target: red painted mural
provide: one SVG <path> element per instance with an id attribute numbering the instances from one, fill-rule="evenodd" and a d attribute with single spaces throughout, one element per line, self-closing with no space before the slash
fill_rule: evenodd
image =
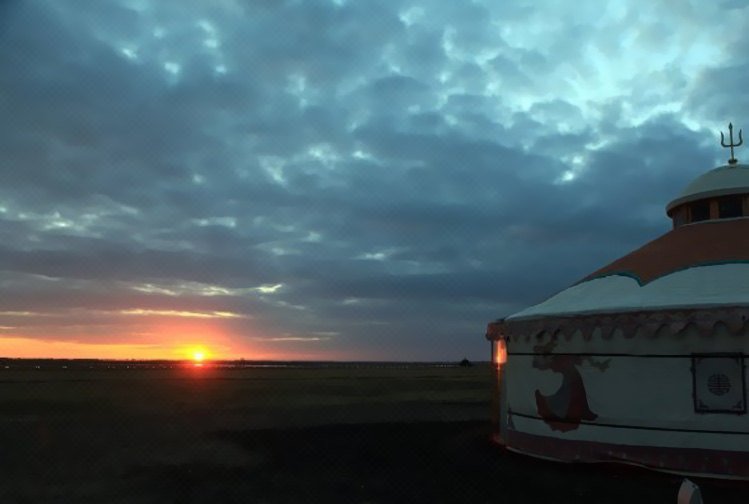
<path id="1" fill-rule="evenodd" d="M 536 345 L 533 352 L 537 354 L 533 360 L 533 367 L 540 370 L 549 370 L 562 375 L 562 383 L 559 389 L 551 395 L 544 395 L 536 388 L 535 397 L 538 414 L 552 430 L 564 432 L 577 429 L 582 421 L 593 421 L 599 416 L 592 411 L 588 403 L 587 392 L 581 375 L 578 368 L 586 361 L 601 371 L 605 371 L 608 367 L 610 359 L 602 362 L 597 362 L 590 358 L 573 355 L 556 355 L 551 353 L 557 342 L 552 341 L 544 345 Z"/>

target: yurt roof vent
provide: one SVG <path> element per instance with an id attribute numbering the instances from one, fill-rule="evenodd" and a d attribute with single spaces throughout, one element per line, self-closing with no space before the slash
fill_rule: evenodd
<path id="1" fill-rule="evenodd" d="M 730 157 L 727 164 L 714 169 L 700 176 L 693 181 L 672 201 L 666 206 L 666 212 L 673 220 L 675 228 L 688 224 L 719 219 L 743 217 L 749 216 L 749 164 L 739 164 L 734 155 L 734 148 L 743 144 L 742 131 L 739 130 L 738 141 L 734 142 L 733 127 L 729 122 L 729 139 L 727 143 L 724 135 L 721 131 L 721 145 L 726 148 L 730 148 Z"/>

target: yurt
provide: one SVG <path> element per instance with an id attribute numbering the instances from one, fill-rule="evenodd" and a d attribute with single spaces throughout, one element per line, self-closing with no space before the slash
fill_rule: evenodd
<path id="1" fill-rule="evenodd" d="M 696 177 L 665 209 L 674 226 L 665 234 L 600 269 L 546 300 L 488 325 L 487 338 L 491 341 L 495 381 L 492 404 L 495 441 L 514 451 L 552 460 L 572 462 L 623 462 L 686 475 L 749 480 L 749 424 L 745 362 L 749 349 L 749 165 L 737 163 L 732 147 L 742 144 L 741 131 L 736 144 L 729 124 L 730 140 L 720 139 L 723 146 L 732 148 L 729 163 Z"/>

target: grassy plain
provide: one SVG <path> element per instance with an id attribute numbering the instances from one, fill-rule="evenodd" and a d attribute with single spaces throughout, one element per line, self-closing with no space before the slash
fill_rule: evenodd
<path id="1" fill-rule="evenodd" d="M 225 369 L 185 366 L 172 369 L 0 369 L 0 502 L 347 502 L 515 502 L 611 502 L 675 502 L 680 478 L 627 468 L 555 464 L 508 453 L 490 445 L 488 417 L 491 374 L 487 365 L 468 367 L 364 367 Z M 744 502 L 737 488 L 710 484 L 702 488 L 707 503 Z"/>

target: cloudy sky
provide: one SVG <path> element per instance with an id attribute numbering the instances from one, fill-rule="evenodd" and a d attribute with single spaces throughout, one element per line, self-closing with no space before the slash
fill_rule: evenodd
<path id="1" fill-rule="evenodd" d="M 728 121 L 749 129 L 749 2 L 743 0 L 658 2 L 543 1 L 279 0 L 7 0 L 0 3 L 0 356 L 183 357 L 199 345 L 211 356 L 236 358 L 426 360 L 488 359 L 489 347 L 483 336 L 487 322 L 541 300 L 670 228 L 663 208 L 689 180 L 726 159 L 717 137 Z"/>

